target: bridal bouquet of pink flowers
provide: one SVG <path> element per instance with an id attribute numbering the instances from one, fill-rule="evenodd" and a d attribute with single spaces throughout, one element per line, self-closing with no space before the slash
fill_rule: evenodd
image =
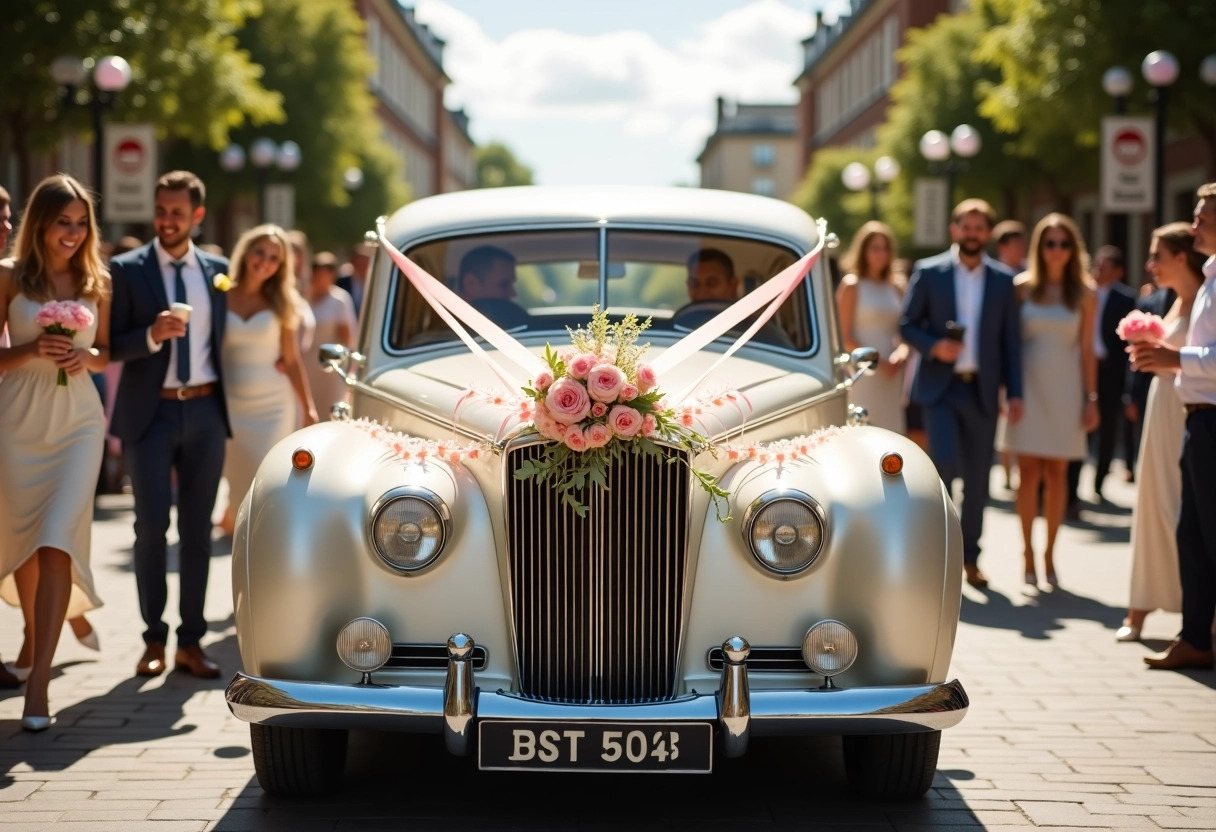
<path id="1" fill-rule="evenodd" d="M 48 334 L 64 335 L 71 338 L 79 331 L 87 328 L 94 323 L 94 315 L 87 307 L 75 301 L 50 301 L 42 305 L 35 315 L 34 322 Z M 60 368 L 57 375 L 57 386 L 67 386 L 68 378 L 65 370 Z"/>
<path id="2" fill-rule="evenodd" d="M 572 346 L 555 351 L 546 344 L 545 359 L 549 369 L 539 373 L 523 391 L 533 402 L 532 423 L 524 432 L 533 431 L 552 441 L 541 459 L 523 462 L 513 475 L 518 479 L 552 480 L 563 499 L 582 518 L 589 508 L 578 498 L 589 484 L 607 489 L 607 468 L 625 453 L 663 455 L 655 440 L 662 439 L 696 453 L 708 446 L 705 437 L 693 430 L 675 409 L 666 404 L 653 369 L 640 361 L 649 344 L 638 345 L 636 341 L 650 325 L 649 319 L 640 323 L 632 313 L 615 324 L 596 306 L 587 329 L 570 330 Z M 694 476 L 715 499 L 727 495 L 712 475 L 693 469 Z"/>
<path id="3" fill-rule="evenodd" d="M 1136 343 L 1162 339 L 1165 335 L 1165 328 L 1163 320 L 1159 316 L 1139 310 L 1133 310 L 1120 321 L 1115 330 L 1119 338 L 1129 343 Z"/>

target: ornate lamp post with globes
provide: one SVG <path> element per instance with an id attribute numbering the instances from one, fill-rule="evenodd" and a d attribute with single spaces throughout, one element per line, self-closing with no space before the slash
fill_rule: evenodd
<path id="1" fill-rule="evenodd" d="M 1103 74 L 1102 83 L 1104 91 L 1113 99 L 1115 115 L 1125 115 L 1127 108 L 1127 98 L 1133 89 L 1134 81 L 1132 74 L 1125 66 L 1112 66 Z M 1117 212 L 1108 214 L 1107 236 L 1111 243 L 1127 253 L 1128 233 L 1128 218 L 1126 213 Z"/>
<path id="2" fill-rule="evenodd" d="M 1167 51 L 1158 50 L 1148 54 L 1144 59 L 1141 66 L 1142 75 L 1149 84 L 1154 87 L 1155 102 L 1154 193 L 1154 227 L 1159 227 L 1164 224 L 1165 207 L 1164 158 L 1168 88 L 1177 80 L 1179 73 L 1179 66 L 1175 57 Z"/>
<path id="3" fill-rule="evenodd" d="M 257 197 L 259 222 L 264 223 L 268 221 L 266 194 L 270 170 L 273 166 L 286 174 L 297 170 L 303 160 L 299 145 L 295 141 L 288 140 L 279 145 L 272 139 L 263 136 L 253 142 L 248 153 L 239 144 L 230 144 L 220 155 L 220 167 L 227 172 L 234 173 L 243 169 L 247 159 L 255 169 L 257 180 Z"/>
<path id="4" fill-rule="evenodd" d="M 942 131 L 934 129 L 926 132 L 920 140 L 919 149 L 923 157 L 930 162 L 930 170 L 935 174 L 944 174 L 946 181 L 946 213 L 948 219 L 954 203 L 954 189 L 956 175 L 969 169 L 969 160 L 979 153 L 982 144 L 980 134 L 971 125 L 963 124 L 955 127 L 949 137 Z"/>
<path id="5" fill-rule="evenodd" d="M 860 162 L 852 162 L 842 170 L 842 181 L 850 190 L 857 191 L 869 189 L 871 196 L 871 213 L 874 220 L 880 219 L 879 204 L 879 196 L 900 173 L 899 162 L 890 156 L 881 156 L 874 162 L 873 176 L 869 167 Z"/>

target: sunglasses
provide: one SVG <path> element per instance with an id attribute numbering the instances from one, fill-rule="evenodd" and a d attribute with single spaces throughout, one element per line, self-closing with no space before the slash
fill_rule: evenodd
<path id="1" fill-rule="evenodd" d="M 1047 249 L 1054 249 L 1069 250 L 1073 248 L 1073 243 L 1068 240 L 1053 240 L 1047 240 L 1042 243 L 1042 248 Z"/>

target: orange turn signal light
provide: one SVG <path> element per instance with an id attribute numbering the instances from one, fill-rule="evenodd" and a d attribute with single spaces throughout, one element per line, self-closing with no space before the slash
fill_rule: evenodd
<path id="1" fill-rule="evenodd" d="M 312 452 L 305 448 L 297 448 L 292 455 L 292 465 L 296 470 L 303 471 L 310 469 L 314 463 L 314 458 Z"/>
<path id="2" fill-rule="evenodd" d="M 900 454 L 893 452 L 888 452 L 881 457 L 880 466 L 883 473 L 889 476 L 894 476 L 898 475 L 902 472 L 904 461 Z"/>

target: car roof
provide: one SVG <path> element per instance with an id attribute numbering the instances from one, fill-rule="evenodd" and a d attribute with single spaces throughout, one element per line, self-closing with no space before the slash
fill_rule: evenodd
<path id="1" fill-rule="evenodd" d="M 719 232 L 782 238 L 807 251 L 819 240 L 815 221 L 801 208 L 780 200 L 743 193 L 695 188 L 640 186 L 526 186 L 480 189 L 442 194 L 413 202 L 396 211 L 387 222 L 386 235 L 398 245 L 406 241 L 484 229 L 488 227 L 601 223 L 693 227 Z"/>

